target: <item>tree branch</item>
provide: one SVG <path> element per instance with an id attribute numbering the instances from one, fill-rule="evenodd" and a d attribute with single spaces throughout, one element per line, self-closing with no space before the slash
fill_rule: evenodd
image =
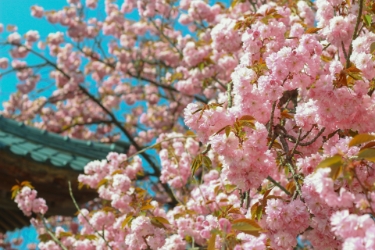
<path id="1" fill-rule="evenodd" d="M 291 194 L 288 190 L 275 180 L 271 177 L 269 176 L 268 175 L 267 180 L 268 180 L 274 184 L 276 186 L 286 193 L 286 194 L 290 196 Z"/>
<path id="2" fill-rule="evenodd" d="M 356 24 L 353 34 L 352 40 L 350 44 L 347 60 L 346 64 L 346 68 L 349 68 L 350 66 L 350 57 L 352 53 L 353 48 L 352 43 L 356 38 L 357 38 L 358 34 L 357 35 L 359 24 L 361 20 L 363 8 L 363 4 L 364 0 L 359 0 L 359 9 Z"/>

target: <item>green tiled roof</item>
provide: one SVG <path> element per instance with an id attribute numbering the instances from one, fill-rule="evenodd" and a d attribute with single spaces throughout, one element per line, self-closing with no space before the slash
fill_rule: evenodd
<path id="1" fill-rule="evenodd" d="M 105 144 L 97 142 L 74 139 L 64 136 L 27 126 L 23 123 L 8 119 L 0 115 L 0 150 L 5 150 L 19 156 L 28 157 L 37 162 L 46 163 L 58 167 L 69 167 L 78 171 L 82 171 L 85 165 L 92 160 L 101 159 L 105 159 L 105 158 L 109 152 L 123 152 L 128 148 L 128 144 L 124 142 L 117 142 L 113 144 Z"/>

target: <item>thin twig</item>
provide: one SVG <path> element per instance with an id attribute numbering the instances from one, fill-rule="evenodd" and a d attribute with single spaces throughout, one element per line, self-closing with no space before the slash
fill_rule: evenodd
<path id="1" fill-rule="evenodd" d="M 276 105 L 276 101 L 275 100 L 272 106 L 271 115 L 269 123 L 268 132 L 268 137 L 271 137 L 272 139 L 272 133 L 273 129 L 272 131 L 273 125 L 274 113 Z"/>
<path id="2" fill-rule="evenodd" d="M 292 158 L 296 150 L 296 149 L 298 146 L 299 145 L 301 136 L 302 130 L 303 129 L 299 128 L 299 131 L 297 139 L 295 144 L 292 150 L 289 155 L 291 158 Z"/>
<path id="3" fill-rule="evenodd" d="M 274 184 L 276 186 L 286 193 L 286 194 L 290 196 L 291 194 L 288 190 L 275 180 L 271 177 L 269 176 L 268 175 L 267 180 L 268 180 Z"/>
<path id="4" fill-rule="evenodd" d="M 130 133 L 126 130 L 124 126 L 122 126 L 113 113 L 106 108 L 105 106 L 83 87 L 79 84 L 79 89 L 85 94 L 93 101 L 99 106 L 100 106 L 102 110 L 110 116 L 112 121 L 124 134 L 129 140 L 132 145 L 134 146 L 137 151 L 141 151 L 142 149 L 134 139 Z M 154 171 L 155 174 L 159 176 L 161 175 L 161 171 L 160 170 L 151 158 L 146 153 L 142 152 L 141 152 L 142 157 L 146 160 Z M 162 185 L 168 194 L 172 201 L 172 205 L 174 205 L 178 203 L 178 202 L 173 195 L 171 190 L 169 186 L 167 184 L 163 183 Z"/>
<path id="5" fill-rule="evenodd" d="M 251 199 L 250 194 L 250 190 L 248 190 L 247 192 L 246 190 L 245 196 L 246 194 L 245 198 L 246 204 L 246 209 L 248 210 L 250 206 Z"/>
<path id="6" fill-rule="evenodd" d="M 66 131 L 74 127 L 79 126 L 91 125 L 98 124 L 111 124 L 114 122 L 105 120 L 98 120 L 100 121 L 85 122 L 79 123 L 75 123 L 64 127 L 58 132 L 56 133 L 61 133 Z"/>
<path id="7" fill-rule="evenodd" d="M 298 144 L 302 146 L 306 146 L 310 145 L 316 141 L 321 135 L 325 130 L 325 128 L 324 126 L 321 130 L 311 141 L 303 143 L 304 142 L 302 142 Z"/>
<path id="8" fill-rule="evenodd" d="M 150 20 L 153 25 L 160 33 L 168 42 L 170 45 L 174 47 L 181 57 L 183 56 L 182 52 L 177 48 L 175 44 L 171 41 L 169 37 L 165 35 L 163 31 L 160 29 L 159 28 L 155 23 L 154 21 Z"/>
<path id="9" fill-rule="evenodd" d="M 225 89 L 225 85 L 219 80 L 215 77 L 212 77 L 212 79 L 216 81 L 221 87 Z"/>
<path id="10" fill-rule="evenodd" d="M 358 28 L 361 20 L 363 8 L 363 4 L 364 0 L 359 0 L 359 10 L 358 14 L 355 28 L 353 34 L 352 40 L 350 44 L 347 60 L 346 64 L 346 68 L 349 68 L 350 66 L 350 57 L 352 53 L 353 48 L 352 43 L 357 37 Z"/>
<path id="11" fill-rule="evenodd" d="M 315 127 L 314 125 L 313 125 L 310 130 L 306 132 L 306 134 L 301 137 L 300 141 L 303 141 L 311 132 Z"/>
<path id="12" fill-rule="evenodd" d="M 140 154 L 146 151 L 146 150 L 154 148 L 155 146 L 162 143 L 163 142 L 164 142 L 176 139 L 193 138 L 197 136 L 194 135 L 192 136 L 183 136 L 168 138 L 164 140 L 160 141 L 149 146 L 144 148 L 141 150 L 135 153 L 128 157 L 127 156 L 127 160 L 128 160 L 139 154 Z M 210 148 L 210 143 L 209 146 Z"/>
<path id="13" fill-rule="evenodd" d="M 280 135 L 280 141 L 283 147 L 284 151 L 285 152 L 287 153 L 286 160 L 287 161 L 286 165 L 287 165 L 289 170 L 292 175 L 292 177 L 296 186 L 296 191 L 301 197 L 302 195 L 302 193 L 300 184 L 294 168 L 290 155 L 288 152 L 289 152 L 289 147 L 283 135 Z M 294 194 L 293 197 L 294 200 L 296 198 L 296 194 Z"/>
<path id="14" fill-rule="evenodd" d="M 46 223 L 43 215 L 41 215 L 41 218 L 44 226 L 47 231 L 47 232 L 51 237 L 55 243 L 56 243 L 64 250 L 68 250 L 62 243 L 51 231 L 48 227 Z"/>
<path id="15" fill-rule="evenodd" d="M 257 8 L 255 4 L 252 0 L 249 0 L 249 1 L 253 8 L 254 13 L 258 12 L 257 11 Z"/>
<path id="16" fill-rule="evenodd" d="M 208 144 L 206 148 L 202 153 L 203 155 L 207 154 L 210 150 L 211 148 L 211 144 Z"/>
<path id="17" fill-rule="evenodd" d="M 323 51 L 327 49 L 331 44 L 332 43 L 328 43 L 323 49 Z"/>
<path id="18" fill-rule="evenodd" d="M 369 202 L 369 207 L 371 211 L 373 216 L 375 216 L 375 213 L 372 207 L 372 201 L 371 196 L 368 195 L 368 190 L 363 184 L 360 180 L 356 172 L 356 170 L 357 169 L 353 168 L 354 174 L 355 179 L 356 179 L 365 193 L 367 201 Z"/>
<path id="19" fill-rule="evenodd" d="M 232 89 L 233 85 L 232 82 L 229 82 L 227 85 L 227 92 L 228 104 L 228 108 L 231 108 L 233 104 L 232 97 Z"/>
<path id="20" fill-rule="evenodd" d="M 172 86 L 159 83 L 158 82 L 151 79 L 146 78 L 140 75 L 136 75 L 131 72 L 128 69 L 125 73 L 131 77 L 148 82 L 153 85 L 163 88 L 163 89 L 172 91 L 177 93 L 181 93 L 179 91 Z M 96 58 L 95 60 L 104 64 L 109 67 L 113 69 L 117 69 L 116 68 L 115 64 L 112 64 L 103 60 L 99 58 Z M 192 96 L 190 95 L 184 95 L 193 98 L 194 98 L 199 101 L 206 104 L 208 103 L 208 101 L 197 95 Z M 81 52 L 88 56 L 90 56 L 82 50 L 83 49 L 78 48 Z"/>
<path id="21" fill-rule="evenodd" d="M 0 78 L 10 73 L 12 73 L 16 71 L 20 71 L 31 68 L 40 68 L 48 65 L 48 63 L 43 63 L 41 64 L 33 65 L 21 67 L 15 68 L 13 68 L 0 74 Z"/>
<path id="22" fill-rule="evenodd" d="M 348 54 L 346 52 L 343 41 L 341 43 L 343 52 L 344 54 L 345 59 L 348 60 L 350 60 L 348 58 Z"/>
<path id="23" fill-rule="evenodd" d="M 287 160 L 290 162 L 288 163 L 287 164 L 288 168 L 291 173 L 292 173 L 292 177 L 295 183 L 296 187 L 296 193 L 298 193 L 302 198 L 302 193 L 300 184 L 298 179 L 299 179 L 296 174 L 295 171 L 295 170 L 291 162 L 291 160 Z M 296 194 L 293 195 L 293 201 L 296 197 Z"/>
<path id="24" fill-rule="evenodd" d="M 82 213 L 80 208 L 74 197 L 71 186 L 71 182 L 69 181 L 68 180 L 69 192 L 69 193 L 74 204 L 76 208 L 79 212 L 84 218 L 86 221 L 91 227 L 105 242 L 107 246 L 111 249 L 113 248 L 109 245 L 109 244 L 107 240 L 105 238 L 103 233 L 103 235 L 98 232 L 95 227 L 91 224 L 86 216 Z"/>

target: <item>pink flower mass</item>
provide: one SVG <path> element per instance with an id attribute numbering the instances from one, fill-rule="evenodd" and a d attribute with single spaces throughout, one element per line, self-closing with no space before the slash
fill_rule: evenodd
<path id="1" fill-rule="evenodd" d="M 113 152 L 104 159 L 98 159 L 87 164 L 78 179 L 81 185 L 98 191 L 95 206 L 80 208 L 77 219 L 80 226 L 45 228 L 43 215 L 48 211 L 46 203 L 31 186 L 22 184 L 14 190 L 14 200 L 25 215 L 34 217 L 31 222 L 41 231 L 48 230 L 52 236 L 40 239 L 39 249 L 266 249 L 375 249 L 375 49 L 375 3 L 369 0 L 263 1 L 235 1 L 230 5 L 199 0 L 166 1 L 162 0 L 126 0 L 119 4 L 115 1 L 104 0 L 104 10 L 99 10 L 102 0 L 68 0 L 66 8 L 49 12 L 38 5 L 31 8 L 31 15 L 58 26 L 60 30 L 42 37 L 36 29 L 20 34 L 15 27 L 3 32 L 6 38 L 0 43 L 9 50 L 11 56 L 0 58 L 0 78 L 14 72 L 17 78 L 17 89 L 3 105 L 2 115 L 64 136 L 107 143 L 124 140 L 130 145 L 128 152 L 121 154 Z M 48 98 L 37 94 L 46 78 L 54 84 L 54 90 Z M 86 11 L 104 11 L 95 18 L 86 16 Z M 30 62 L 30 54 L 42 62 L 36 65 Z M 136 13 L 137 19 L 128 18 L 128 13 Z"/>

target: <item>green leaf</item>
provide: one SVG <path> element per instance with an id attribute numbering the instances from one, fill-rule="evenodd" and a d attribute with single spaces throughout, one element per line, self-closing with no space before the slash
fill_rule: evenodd
<path id="1" fill-rule="evenodd" d="M 128 214 L 124 221 L 122 222 L 121 227 L 122 229 L 126 227 L 128 225 L 129 227 L 130 223 L 134 217 L 133 218 L 133 214 L 129 213 L 131 214 Z"/>
<path id="2" fill-rule="evenodd" d="M 203 158 L 203 163 L 207 168 L 211 168 L 212 166 L 212 162 L 209 157 L 204 155 Z"/>
<path id="3" fill-rule="evenodd" d="M 228 125 L 222 128 L 213 135 L 216 135 L 220 133 L 225 130 L 227 133 L 227 128 L 229 127 L 230 129 L 230 125 Z"/>
<path id="4" fill-rule="evenodd" d="M 215 200 L 210 200 L 204 203 L 207 205 L 211 204 L 215 202 Z"/>
<path id="5" fill-rule="evenodd" d="M 141 188 L 137 187 L 136 187 L 134 191 L 135 193 L 141 196 L 145 195 L 147 191 Z"/>
<path id="6" fill-rule="evenodd" d="M 260 202 L 255 203 L 253 206 L 252 205 L 250 212 L 251 210 L 251 218 L 259 220 L 261 219 L 264 207 L 265 206 L 262 206 Z"/>
<path id="7" fill-rule="evenodd" d="M 174 215 L 174 219 L 177 220 L 177 219 L 182 217 L 186 215 L 183 215 L 185 214 L 179 213 Z"/>
<path id="8" fill-rule="evenodd" d="M 243 121 L 241 121 L 241 125 L 245 127 L 248 127 L 254 130 L 256 129 L 256 128 L 253 122 Z"/>
<path id="9" fill-rule="evenodd" d="M 201 72 L 203 70 L 205 66 L 203 62 L 199 64 L 198 67 L 200 70 Z"/>
<path id="10" fill-rule="evenodd" d="M 90 235 L 85 235 L 84 237 L 89 240 L 93 240 L 97 239 L 97 236 L 92 234 L 88 234 Z"/>
<path id="11" fill-rule="evenodd" d="M 316 33 L 323 28 L 311 27 L 309 28 L 307 28 L 305 32 L 307 34 L 312 34 Z"/>
<path id="12" fill-rule="evenodd" d="M 344 163 L 341 156 L 340 155 L 336 155 L 332 157 L 330 157 L 324 160 L 318 165 L 316 169 L 323 168 L 329 168 L 331 169 L 330 176 L 333 180 L 335 180 L 339 177 L 342 172 Z"/>
<path id="13" fill-rule="evenodd" d="M 366 148 L 371 148 L 375 147 L 375 142 L 370 142 L 365 145 L 361 147 L 361 151 L 362 150 Z"/>
<path id="14" fill-rule="evenodd" d="M 18 185 L 14 185 L 11 190 L 12 192 L 11 200 L 12 199 L 13 200 L 16 196 L 20 190 L 22 188 Z"/>
<path id="15" fill-rule="evenodd" d="M 332 61 L 332 58 L 327 56 L 322 55 L 321 58 L 324 62 L 328 62 Z"/>
<path id="16" fill-rule="evenodd" d="M 152 217 L 151 220 L 151 224 L 155 226 L 156 227 L 166 229 L 165 225 L 163 224 L 169 224 L 168 220 L 164 219 L 166 218 L 160 217 Z"/>
<path id="17" fill-rule="evenodd" d="M 259 221 L 262 217 L 263 211 L 263 206 L 258 206 L 255 213 L 257 221 L 258 219 Z"/>
<path id="18" fill-rule="evenodd" d="M 161 144 L 162 143 L 156 143 L 156 144 L 152 146 L 152 148 L 157 150 L 160 151 L 162 149 Z"/>
<path id="19" fill-rule="evenodd" d="M 214 194 L 217 195 L 218 194 L 221 187 L 221 185 L 216 185 L 214 189 Z"/>
<path id="20" fill-rule="evenodd" d="M 261 207 L 260 202 L 258 202 L 252 205 L 250 210 L 251 212 L 251 218 L 257 218 L 257 214 L 256 213 L 258 209 L 258 207 Z"/>
<path id="21" fill-rule="evenodd" d="M 202 155 L 200 154 L 198 155 L 197 155 L 194 159 L 192 163 L 191 172 L 192 175 L 194 175 L 197 169 L 201 166 L 202 162 Z"/>
<path id="22" fill-rule="evenodd" d="M 234 0 L 234 2 L 233 0 L 230 7 L 233 8 L 239 1 L 238 0 Z"/>
<path id="23" fill-rule="evenodd" d="M 322 168 L 333 167 L 337 166 L 341 166 L 343 164 L 342 157 L 340 155 L 336 155 L 332 157 L 330 157 L 322 161 L 317 167 L 317 169 Z"/>
<path id="24" fill-rule="evenodd" d="M 50 235 L 47 233 L 43 234 L 40 234 L 38 237 L 38 239 L 42 242 L 46 242 L 52 239 Z"/>
<path id="25" fill-rule="evenodd" d="M 373 42 L 370 46 L 370 52 L 371 54 L 374 53 L 375 49 L 375 42 Z"/>
<path id="26" fill-rule="evenodd" d="M 260 235 L 259 230 L 260 232 L 261 228 L 258 223 L 254 220 L 248 219 L 244 218 L 246 219 L 238 219 L 232 222 L 232 228 L 238 230 L 247 234 L 250 234 L 257 237 L 258 236 Z"/>
<path id="27" fill-rule="evenodd" d="M 237 214 L 242 214 L 240 209 L 238 208 L 230 208 L 227 212 L 229 215 L 230 213 Z"/>
<path id="28" fill-rule="evenodd" d="M 229 184 L 225 184 L 224 187 L 226 192 L 229 193 L 233 192 L 237 187 L 236 185 Z"/>
<path id="29" fill-rule="evenodd" d="M 253 117 L 249 115 L 245 115 L 243 116 L 238 120 L 243 121 L 253 122 L 257 120 Z"/>
<path id="30" fill-rule="evenodd" d="M 194 137 L 195 135 L 195 133 L 193 131 L 189 130 L 186 132 L 185 131 L 185 135 L 190 137 Z"/>
<path id="31" fill-rule="evenodd" d="M 267 190 L 266 190 L 263 195 L 262 206 L 265 207 L 266 207 L 267 201 L 268 198 L 269 200 L 268 196 L 272 190 L 272 188 L 271 188 Z"/>
<path id="32" fill-rule="evenodd" d="M 59 235 L 59 237 L 68 237 L 74 235 L 70 232 L 60 232 Z"/>
<path id="33" fill-rule="evenodd" d="M 150 204 L 145 204 L 147 205 L 143 205 L 140 209 L 142 211 L 151 209 L 155 209 L 153 208 L 155 207 Z"/>
<path id="34" fill-rule="evenodd" d="M 367 26 L 371 26 L 372 20 L 372 19 L 371 15 L 364 15 L 364 21 Z"/>
<path id="35" fill-rule="evenodd" d="M 331 167 L 330 178 L 332 178 L 334 180 L 336 180 L 341 174 L 343 170 L 343 166 L 341 165 L 339 166 L 331 166 L 330 169 Z"/>
<path id="36" fill-rule="evenodd" d="M 103 185 L 106 185 L 108 183 L 108 179 L 102 179 L 98 184 L 97 188 L 99 188 Z"/>
<path id="37" fill-rule="evenodd" d="M 164 224 L 168 224 L 169 226 L 170 223 L 167 219 L 163 217 L 156 216 L 151 219 L 154 219 L 159 222 Z"/>
<path id="38" fill-rule="evenodd" d="M 358 153 L 358 157 L 369 161 L 375 162 L 375 149 L 373 148 L 367 148 L 363 150 L 362 150 Z"/>
<path id="39" fill-rule="evenodd" d="M 273 14 L 272 17 L 277 19 L 282 18 L 283 18 L 285 17 L 277 13 L 275 14 Z"/>
<path id="40" fill-rule="evenodd" d="M 355 136 L 349 143 L 349 147 L 350 147 L 365 143 L 375 140 L 375 136 L 368 134 L 359 134 Z"/>
<path id="41" fill-rule="evenodd" d="M 362 74 L 354 73 L 348 73 L 349 76 L 355 80 L 363 80 L 362 76 L 360 75 Z"/>
<path id="42" fill-rule="evenodd" d="M 30 189 L 34 189 L 34 188 L 29 181 L 23 181 L 22 183 L 21 181 L 21 185 L 20 183 L 21 187 L 26 186 L 30 188 Z"/>
<path id="43" fill-rule="evenodd" d="M 121 174 L 124 172 L 120 169 L 116 170 L 110 175 L 113 176 L 117 174 Z"/>
<path id="44" fill-rule="evenodd" d="M 114 208 L 110 206 L 105 206 L 102 208 L 102 212 L 103 211 L 107 213 L 110 212 L 114 212 L 114 214 L 117 210 Z"/>
<path id="45" fill-rule="evenodd" d="M 226 138 L 227 137 L 228 137 L 231 131 L 231 126 L 227 126 L 225 129 Z"/>
<path id="46" fill-rule="evenodd" d="M 344 70 L 347 72 L 358 73 L 359 73 L 363 72 L 362 71 L 353 65 L 348 68 Z"/>
<path id="47" fill-rule="evenodd" d="M 170 80 L 172 82 L 176 80 L 180 80 L 183 79 L 183 73 L 179 72 L 177 73 L 175 73 L 171 75 Z"/>
<path id="48" fill-rule="evenodd" d="M 213 233 L 208 241 L 208 243 L 207 250 L 215 250 L 215 247 L 216 235 L 217 234 Z"/>
<path id="49" fill-rule="evenodd" d="M 81 182 L 79 182 L 78 185 L 78 189 L 81 190 L 84 186 L 88 187 L 87 184 L 85 184 Z"/>

